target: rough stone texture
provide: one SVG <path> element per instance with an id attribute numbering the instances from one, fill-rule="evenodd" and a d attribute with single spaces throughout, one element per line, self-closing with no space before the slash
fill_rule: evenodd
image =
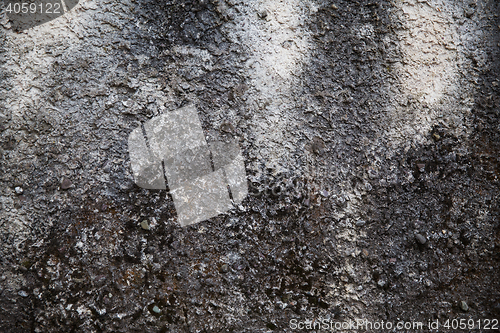
<path id="1" fill-rule="evenodd" d="M 129 1 L 81 1 L 70 14 L 23 33 L 0 29 L 0 236 L 0 332 L 244 332 L 291 331 L 288 320 L 321 318 L 339 321 L 363 318 L 376 321 L 500 318 L 499 268 L 500 38 L 499 2 L 491 0 L 365 1 L 277 0 Z M 178 225 L 172 198 L 166 190 L 145 190 L 134 185 L 127 148 L 128 134 L 148 119 L 188 104 L 196 104 L 207 141 L 222 141 L 236 136 L 245 159 L 251 194 L 237 210 L 183 229 Z M 428 239 L 423 245 L 415 239 L 415 233 Z M 140 226 L 146 219 L 149 230 Z"/>

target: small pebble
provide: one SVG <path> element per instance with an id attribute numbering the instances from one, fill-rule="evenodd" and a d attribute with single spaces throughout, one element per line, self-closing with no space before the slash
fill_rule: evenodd
<path id="1" fill-rule="evenodd" d="M 312 152 L 317 155 L 323 155 L 325 152 L 325 145 L 324 141 L 320 138 L 315 136 L 311 145 Z"/>
<path id="2" fill-rule="evenodd" d="M 227 273 L 229 271 L 229 267 L 228 264 L 224 264 L 220 267 L 219 271 L 222 273 Z"/>
<path id="3" fill-rule="evenodd" d="M 62 183 L 61 181 L 61 186 L 60 186 L 62 190 L 64 190 L 68 189 L 72 186 L 72 182 L 68 179 L 67 178 L 63 178 Z"/>
<path id="4" fill-rule="evenodd" d="M 425 164 L 419 164 L 421 163 L 417 164 L 417 168 L 418 167 L 420 172 L 423 173 L 425 170 Z"/>
<path id="5" fill-rule="evenodd" d="M 423 245 L 423 243 L 424 245 L 427 241 L 426 237 L 420 234 L 416 233 L 415 236 L 416 239 L 418 243 Z"/>
<path id="6" fill-rule="evenodd" d="M 28 297 L 28 293 L 26 291 L 22 290 L 21 289 L 18 293 L 19 296 L 24 297 Z"/>
<path id="7" fill-rule="evenodd" d="M 465 17 L 470 18 L 474 15 L 475 11 L 473 8 L 466 8 L 465 10 L 464 8 L 464 13 Z"/>
<path id="8" fill-rule="evenodd" d="M 261 19 L 265 19 L 268 15 L 268 14 L 267 10 L 264 9 L 262 10 L 258 13 L 258 15 Z"/>
<path id="9" fill-rule="evenodd" d="M 23 193 L 23 189 L 20 187 L 15 187 L 15 192 L 18 194 L 22 194 Z"/>
<path id="10" fill-rule="evenodd" d="M 154 312 L 158 314 L 161 312 L 160 308 L 159 307 L 155 305 L 152 310 Z"/>
<path id="11" fill-rule="evenodd" d="M 229 122 L 225 122 L 220 126 L 221 131 L 228 133 L 233 133 L 235 130 L 234 126 L 230 123 Z"/>
<path id="12" fill-rule="evenodd" d="M 470 309 L 469 308 L 466 302 L 465 301 L 461 301 L 460 304 L 460 308 L 464 311 L 466 312 Z"/>
<path id="13" fill-rule="evenodd" d="M 356 225 L 357 227 L 361 227 L 365 225 L 367 223 L 363 220 L 358 220 L 357 222 L 356 220 Z"/>
<path id="14" fill-rule="evenodd" d="M 140 223 L 142 224 L 140 224 L 142 229 L 146 230 L 150 230 L 150 228 L 147 220 L 145 220 Z"/>

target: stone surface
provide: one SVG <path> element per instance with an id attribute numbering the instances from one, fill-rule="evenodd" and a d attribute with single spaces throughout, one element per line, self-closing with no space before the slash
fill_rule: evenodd
<path id="1" fill-rule="evenodd" d="M 422 245 L 426 243 L 427 242 L 427 238 L 424 236 L 420 234 L 416 233 L 415 236 L 416 241 L 420 244 Z"/>
<path id="2" fill-rule="evenodd" d="M 321 0 L 117 1 L 84 0 L 67 15 L 24 32 L 15 32 L 0 16 L 0 196 L 0 331 L 4 332 L 139 332 L 290 331 L 290 319 L 327 318 L 340 322 L 360 318 L 375 321 L 417 320 L 426 323 L 431 319 L 499 318 L 499 160 L 500 150 L 498 77 L 500 72 L 498 1 L 445 1 L 325 1 Z M 224 214 L 181 229 L 173 199 L 163 182 L 150 184 L 150 190 L 136 186 L 128 152 L 130 134 L 144 122 L 191 104 L 196 106 L 206 142 L 238 140 L 249 181 L 249 196 Z M 155 232 L 145 232 L 137 223 L 148 218 Z M 426 246 L 419 246 L 413 234 L 427 235 Z M 75 185 L 61 192 L 64 176 Z M 465 299 L 470 305 L 466 315 L 460 304 Z M 162 167 L 159 163 L 150 174 L 161 175 Z M 15 187 L 24 188 L 22 204 Z M 362 228 L 354 227 L 359 219 L 367 222 Z"/>

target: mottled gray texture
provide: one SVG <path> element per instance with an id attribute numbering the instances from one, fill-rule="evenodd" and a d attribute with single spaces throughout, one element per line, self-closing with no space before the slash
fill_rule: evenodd
<path id="1" fill-rule="evenodd" d="M 329 1 L 317 0 L 121 1 L 81 1 L 69 15 L 22 33 L 0 29 L 0 239 L 0 332 L 287 332 L 289 319 L 324 318 L 341 321 L 358 318 L 387 321 L 500 317 L 499 286 L 499 119 L 499 5 L 497 1 Z M 251 194 L 237 207 L 215 218 L 182 229 L 179 225 L 173 201 L 167 190 L 143 190 L 135 184 L 128 154 L 128 136 L 139 124 L 187 105 L 196 105 L 206 142 L 237 140 L 243 155 Z M 61 187 L 64 178 L 73 184 L 65 190 Z M 423 245 L 415 238 L 417 233 L 427 238 Z M 140 227 L 146 219 L 150 230 Z"/>

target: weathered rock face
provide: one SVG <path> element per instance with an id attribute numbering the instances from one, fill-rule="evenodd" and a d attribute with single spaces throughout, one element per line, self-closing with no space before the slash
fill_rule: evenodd
<path id="1" fill-rule="evenodd" d="M 81 332 L 291 331 L 290 320 L 325 319 L 340 322 L 363 318 L 374 321 L 418 321 L 500 317 L 499 288 L 499 111 L 500 38 L 499 3 L 492 1 L 358 1 L 283 0 L 145 1 L 81 1 L 68 15 L 18 34 L 0 17 L 0 36 L 0 219 L 1 223 L 0 332 Z M 144 190 L 134 184 L 127 148 L 129 134 L 147 120 L 189 104 L 196 105 L 207 141 L 223 141 L 236 137 L 245 159 L 250 194 L 237 209 L 183 229 L 178 224 L 174 204 L 168 190 Z"/>

